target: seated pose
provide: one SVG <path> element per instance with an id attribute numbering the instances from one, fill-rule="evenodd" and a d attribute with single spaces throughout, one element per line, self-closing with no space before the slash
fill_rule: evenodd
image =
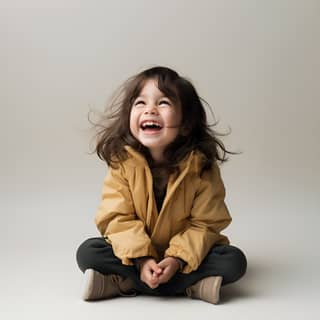
<path id="1" fill-rule="evenodd" d="M 95 222 L 101 236 L 86 240 L 79 247 L 76 254 L 78 266 L 85 275 L 83 299 L 87 301 L 111 298 L 117 296 L 134 296 L 141 294 L 160 296 L 172 296 L 181 295 L 215 304 L 219 302 L 221 286 L 237 281 L 245 274 L 247 266 L 246 257 L 240 249 L 231 245 L 229 239 L 220 232 L 231 223 L 231 217 L 225 202 L 225 190 L 218 163 L 226 161 L 225 154 L 229 153 L 209 125 L 202 101 L 191 82 L 173 70 L 165 67 L 158 66 L 146 70 L 128 79 L 124 84 L 122 90 L 112 105 L 112 112 L 100 122 L 96 150 L 98 156 L 107 163 L 108 169 L 102 186 L 102 199 L 95 218 Z M 219 152 L 218 148 L 223 149 L 223 156 Z"/>

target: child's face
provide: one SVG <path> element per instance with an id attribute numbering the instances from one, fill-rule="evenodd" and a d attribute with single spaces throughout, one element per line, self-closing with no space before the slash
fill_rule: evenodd
<path id="1" fill-rule="evenodd" d="M 133 136 L 143 145 L 148 148 L 154 160 L 159 162 L 163 161 L 163 152 L 167 145 L 174 141 L 179 132 L 182 119 L 182 113 L 180 104 L 175 104 L 158 89 L 155 80 L 147 80 L 139 95 L 133 103 L 130 115 L 130 130 Z"/>

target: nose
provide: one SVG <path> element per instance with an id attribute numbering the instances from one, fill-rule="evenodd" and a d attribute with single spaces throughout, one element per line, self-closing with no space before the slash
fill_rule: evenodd
<path id="1" fill-rule="evenodd" d="M 149 104 L 151 105 L 146 106 L 144 113 L 147 114 L 158 114 L 158 110 L 156 106 L 153 104 Z"/>

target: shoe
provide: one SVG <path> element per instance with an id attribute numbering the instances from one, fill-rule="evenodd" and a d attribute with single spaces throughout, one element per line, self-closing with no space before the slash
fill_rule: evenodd
<path id="1" fill-rule="evenodd" d="M 197 282 L 193 285 L 187 288 L 186 291 L 187 296 L 191 297 L 193 299 L 200 299 L 213 304 L 218 304 L 220 297 L 220 289 L 222 281 L 222 276 L 211 276 L 203 279 Z"/>
<path id="2" fill-rule="evenodd" d="M 84 274 L 85 278 L 85 285 L 83 297 L 83 300 L 88 301 L 95 300 L 106 299 L 118 296 L 136 296 L 136 292 L 133 288 L 133 281 L 129 278 L 125 278 L 119 275 L 115 274 L 111 274 L 105 275 L 93 269 L 87 269 Z"/>

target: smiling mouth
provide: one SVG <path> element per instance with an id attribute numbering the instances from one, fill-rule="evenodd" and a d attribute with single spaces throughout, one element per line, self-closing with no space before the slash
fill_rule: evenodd
<path id="1" fill-rule="evenodd" d="M 158 122 L 152 121 L 145 121 L 141 123 L 140 127 L 142 130 L 147 132 L 150 131 L 154 132 L 155 131 L 159 131 L 163 128 L 162 127 Z"/>

